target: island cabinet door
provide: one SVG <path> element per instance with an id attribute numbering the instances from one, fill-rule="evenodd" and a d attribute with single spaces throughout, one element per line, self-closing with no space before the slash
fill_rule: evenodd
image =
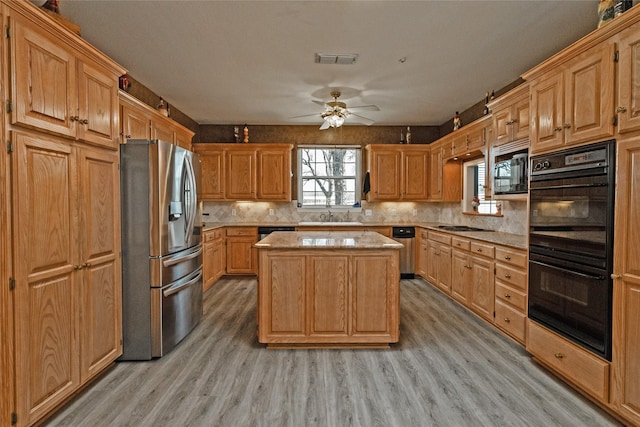
<path id="1" fill-rule="evenodd" d="M 399 301 L 398 282 L 399 272 L 397 265 L 397 253 L 396 257 L 385 255 L 359 255 L 353 257 L 352 266 L 352 336 L 383 336 L 388 337 L 388 342 L 397 342 L 399 337 Z"/>
<path id="2" fill-rule="evenodd" d="M 309 323 L 309 335 L 314 336 L 321 336 L 332 337 L 348 335 L 348 280 L 349 260 L 347 255 L 342 256 L 314 256 L 309 258 L 310 265 L 307 292 L 307 306 Z"/>
<path id="3" fill-rule="evenodd" d="M 306 335 L 304 303 L 305 299 L 306 256 L 302 255 L 277 254 L 269 255 L 264 250 L 261 254 L 258 297 L 259 342 L 286 342 L 286 337 L 298 337 Z"/>

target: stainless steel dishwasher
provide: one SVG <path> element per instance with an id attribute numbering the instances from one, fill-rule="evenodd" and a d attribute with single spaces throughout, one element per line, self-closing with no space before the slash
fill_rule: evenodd
<path id="1" fill-rule="evenodd" d="M 414 254 L 415 239 L 415 227 L 394 226 L 392 229 L 392 239 L 404 245 L 404 246 L 400 251 L 400 275 L 401 279 L 414 279 L 415 253 Z"/>

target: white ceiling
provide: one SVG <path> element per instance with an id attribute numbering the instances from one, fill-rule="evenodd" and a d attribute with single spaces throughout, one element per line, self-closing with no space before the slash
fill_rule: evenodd
<path id="1" fill-rule="evenodd" d="M 483 1 L 212 1 L 174 0 L 170 1 L 60 0 L 61 15 L 80 25 L 83 37 L 128 69 L 131 76 L 152 90 L 200 124 L 320 124 L 322 107 L 310 102 L 314 100 L 329 101 L 331 89 L 340 88 L 347 106 L 376 104 L 381 111 L 359 113 L 374 120 L 376 125 L 439 125 L 450 119 L 456 110 L 462 111 L 483 99 L 486 91 L 503 87 L 517 79 L 519 75 L 594 29 L 597 24 L 597 0 L 581 1 Z M 314 63 L 315 53 L 358 53 L 355 65 L 322 65 Z M 314 113 L 319 115 L 303 119 L 290 119 L 294 116 Z"/>

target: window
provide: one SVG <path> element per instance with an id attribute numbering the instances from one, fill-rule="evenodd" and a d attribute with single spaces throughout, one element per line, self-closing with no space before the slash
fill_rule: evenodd
<path id="1" fill-rule="evenodd" d="M 482 158 L 470 161 L 464 163 L 464 211 L 482 214 L 497 214 L 496 202 L 491 200 L 486 200 L 485 195 L 485 181 L 487 177 L 486 164 L 483 157 Z"/>
<path id="2" fill-rule="evenodd" d="M 361 153 L 360 147 L 353 147 L 299 146 L 297 151 L 298 163 L 298 207 L 353 207 L 360 202 L 360 187 Z"/>

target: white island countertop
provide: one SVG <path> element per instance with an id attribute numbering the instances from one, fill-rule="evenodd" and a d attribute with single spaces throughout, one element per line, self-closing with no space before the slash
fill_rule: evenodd
<path id="1" fill-rule="evenodd" d="M 253 245 L 260 249 L 295 249 L 293 248 L 306 249 L 348 248 L 357 249 L 401 249 L 403 245 L 376 232 L 364 231 L 314 231 L 282 232 L 281 231 L 272 233 Z"/>

